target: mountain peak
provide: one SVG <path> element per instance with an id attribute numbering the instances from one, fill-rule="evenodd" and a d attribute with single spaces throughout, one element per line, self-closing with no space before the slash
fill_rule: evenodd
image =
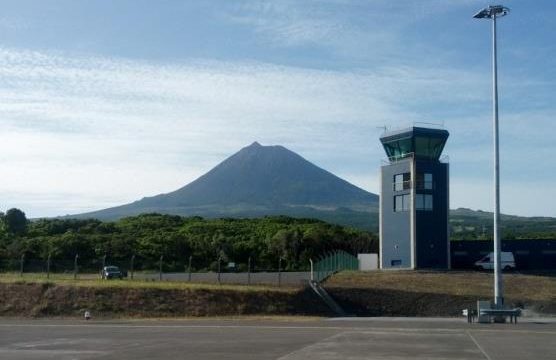
<path id="1" fill-rule="evenodd" d="M 355 209 L 376 207 L 378 197 L 357 187 L 318 167 L 292 151 L 280 145 L 263 146 L 256 141 L 234 154 L 194 181 L 175 191 L 140 200 L 134 203 L 97 212 L 91 215 L 106 218 L 116 213 L 120 216 L 148 212 L 155 212 L 196 215 L 218 214 L 228 216 L 248 213 L 261 215 L 274 214 L 289 214 L 301 208 L 309 208 L 318 211 L 325 209 L 331 210 L 341 208 Z"/>

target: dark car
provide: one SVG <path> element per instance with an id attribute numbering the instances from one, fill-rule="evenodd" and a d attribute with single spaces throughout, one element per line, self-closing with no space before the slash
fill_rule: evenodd
<path id="1" fill-rule="evenodd" d="M 116 279 L 114 278 L 122 279 L 124 276 L 123 272 L 116 266 L 105 266 L 102 270 L 102 279 Z"/>

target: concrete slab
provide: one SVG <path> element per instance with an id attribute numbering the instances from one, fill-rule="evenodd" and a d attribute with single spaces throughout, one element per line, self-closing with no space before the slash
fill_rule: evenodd
<path id="1" fill-rule="evenodd" d="M 484 360 L 484 354 L 464 332 L 427 332 L 375 331 L 350 331 L 340 333 L 283 357 L 279 360 L 307 360 L 318 359 L 322 360 L 343 359 L 357 360 L 362 359 L 443 359 L 466 360 Z"/>
<path id="2" fill-rule="evenodd" d="M 482 325 L 468 324 L 460 319 L 421 319 L 413 318 L 409 321 L 387 319 L 330 321 L 299 319 L 274 320 L 258 319 L 223 320 L 215 319 L 193 320 L 130 320 L 102 321 L 4 319 L 0 318 L 0 359 L 20 360 L 25 359 L 134 359 L 189 359 L 210 360 L 233 359 L 279 359 L 283 360 L 340 359 L 485 359 L 489 360 L 502 359 L 554 359 L 556 352 L 556 323 L 495 324 Z"/>

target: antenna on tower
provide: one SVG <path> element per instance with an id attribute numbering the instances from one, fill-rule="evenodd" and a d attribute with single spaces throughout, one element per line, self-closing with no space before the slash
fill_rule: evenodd
<path id="1" fill-rule="evenodd" d="M 378 126 L 375 128 L 379 129 L 383 129 L 383 132 L 387 132 L 388 131 L 388 127 L 384 125 L 385 126 Z"/>

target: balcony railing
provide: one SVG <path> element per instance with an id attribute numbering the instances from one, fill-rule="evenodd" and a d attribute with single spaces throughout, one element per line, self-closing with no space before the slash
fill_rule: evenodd
<path id="1" fill-rule="evenodd" d="M 401 191 L 408 190 L 414 188 L 417 190 L 434 190 L 435 188 L 435 182 L 433 181 L 415 181 L 413 185 L 413 181 L 409 180 L 408 181 L 398 182 L 394 182 L 393 185 L 393 191 Z"/>
<path id="2" fill-rule="evenodd" d="M 415 157 L 415 154 L 412 152 L 408 153 L 405 153 L 405 154 L 388 157 L 387 159 L 381 159 L 381 165 L 389 165 L 393 163 L 397 162 L 403 159 L 411 159 Z M 449 163 L 449 156 L 447 155 L 442 155 L 438 160 L 438 162 L 445 163 Z"/>

